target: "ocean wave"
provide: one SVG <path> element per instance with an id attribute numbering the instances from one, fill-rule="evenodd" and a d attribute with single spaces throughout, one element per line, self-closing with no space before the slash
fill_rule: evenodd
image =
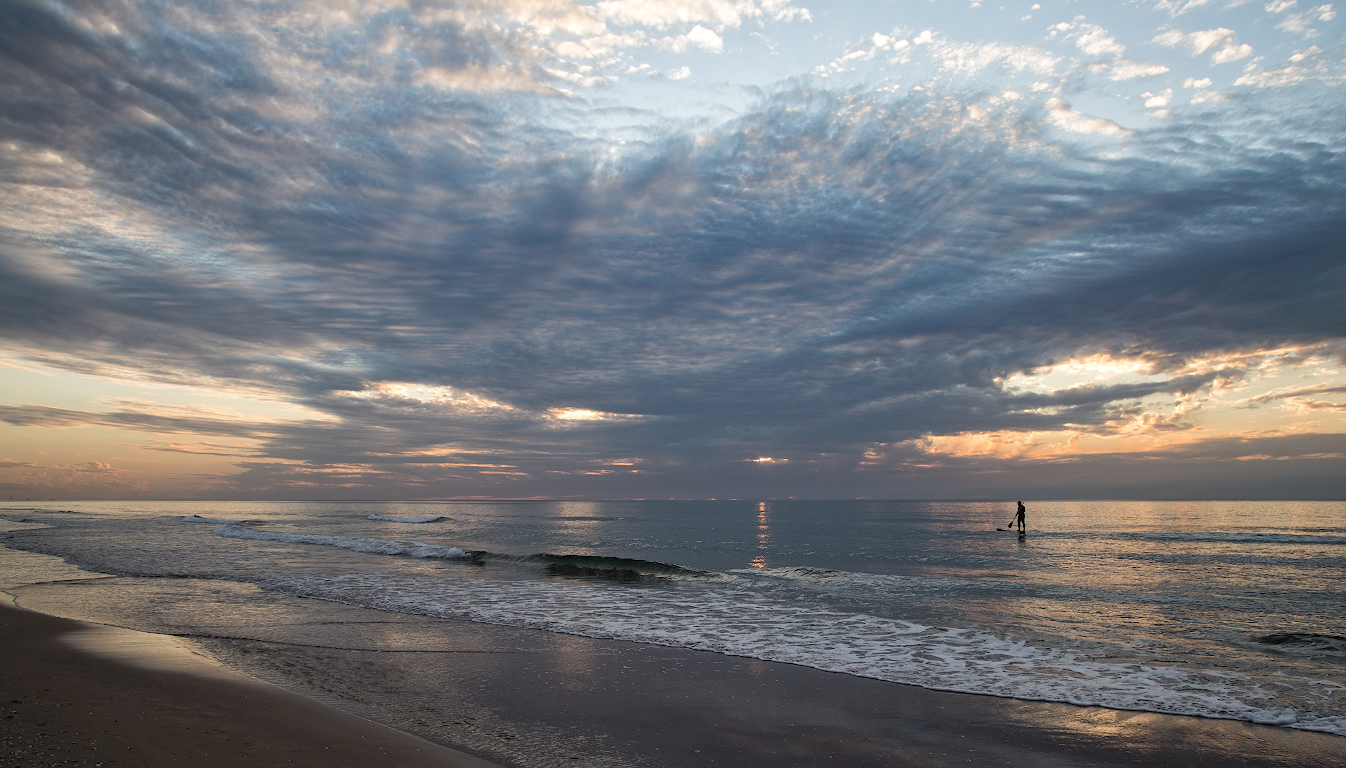
<path id="1" fill-rule="evenodd" d="M 748 568 L 732 569 L 730 573 L 747 576 L 763 577 L 828 586 L 844 584 L 869 586 L 883 584 L 889 585 L 908 584 L 918 580 L 910 576 L 866 573 L 802 566 L 795 567 L 761 568 Z"/>
<path id="2" fill-rule="evenodd" d="M 781 568 L 746 569 L 735 569 L 736 573 L 752 573 L 780 578 L 810 580 L 846 580 L 862 574 L 837 570 L 812 567 L 783 567 Z"/>
<path id="3" fill-rule="evenodd" d="M 522 562 L 543 564 L 550 573 L 558 575 L 587 575 L 626 581 L 637 581 L 652 578 L 723 578 L 721 574 L 658 561 L 630 558 L 580 555 L 562 555 L 547 553 L 540 553 L 512 559 Z M 626 578 L 629 574 L 636 578 Z"/>
<path id="4" fill-rule="evenodd" d="M 213 533 L 228 538 L 328 546 L 369 554 L 402 555 L 421 558 L 466 559 L 483 562 L 492 560 L 542 566 L 544 571 L 550 575 L 579 578 L 593 578 L 624 582 L 633 582 L 688 578 L 710 579 L 725 578 L 722 574 L 656 561 L 631 558 L 544 553 L 521 555 L 473 551 L 416 541 L 314 534 L 303 534 L 263 531 L 247 527 L 235 521 L 211 521 L 193 516 L 195 522 L 219 522 Z"/>
<path id="5" fill-rule="evenodd" d="M 427 517 L 403 517 L 387 516 L 376 514 L 370 514 L 366 519 L 378 521 L 414 524 L 422 524 L 448 521 L 451 519 L 443 516 Z"/>
<path id="6" fill-rule="evenodd" d="M 222 519 L 216 519 L 206 518 L 193 514 L 181 518 L 181 522 L 200 523 L 206 523 L 219 525 L 223 524 L 228 525 L 237 525 L 242 521 Z"/>
<path id="7" fill-rule="evenodd" d="M 1015 586 L 993 578 L 972 579 L 942 576 L 921 576 L 856 572 L 803 566 L 805 567 L 745 568 L 729 570 L 729 574 L 740 578 L 773 580 L 784 582 L 818 593 L 831 593 L 897 599 L 919 593 L 946 592 L 950 590 L 972 588 L 982 591 L 998 591 Z"/>
<path id="8" fill-rule="evenodd" d="M 1346 637 L 1319 634 L 1287 632 L 1288 633 L 1274 633 L 1254 638 L 1259 643 L 1275 646 L 1279 649 L 1293 650 L 1299 652 L 1313 654 L 1346 655 Z"/>
<path id="9" fill-rule="evenodd" d="M 277 579 L 262 586 L 297 596 L 318 598 L 380 609 L 595 637 L 681 647 L 793 664 L 931 689 L 1121 709 L 1233 719 L 1346 735 L 1346 723 L 1333 701 L 1336 691 L 1287 676 L 1275 678 L 1275 685 L 1294 688 L 1293 701 L 1267 691 L 1264 678 L 1225 669 L 1166 664 L 1160 659 L 1118 657 L 1118 647 L 1052 647 L 983 630 L 929 625 L 861 613 L 849 613 L 790 602 L 763 600 L 751 589 L 708 582 L 690 582 L 654 590 L 628 590 L 597 583 L 574 581 L 481 581 L 473 579 L 426 579 L 388 574 L 355 574 L 332 577 Z"/>
<path id="10" fill-rule="evenodd" d="M 231 523 L 217 525 L 213 532 L 217 536 L 239 539 L 330 546 L 362 553 L 456 560 L 473 558 L 475 554 L 456 547 L 451 547 L 414 541 L 393 540 L 373 538 L 307 534 L 298 534 L 261 531 Z"/>

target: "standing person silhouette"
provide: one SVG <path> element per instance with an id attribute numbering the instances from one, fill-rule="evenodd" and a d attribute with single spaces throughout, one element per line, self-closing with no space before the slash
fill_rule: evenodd
<path id="1" fill-rule="evenodd" d="M 1026 529 L 1026 509 L 1023 501 L 1018 501 L 1016 515 L 1014 519 L 1011 523 L 1011 530 L 1017 524 L 1019 532 L 1023 533 Z"/>

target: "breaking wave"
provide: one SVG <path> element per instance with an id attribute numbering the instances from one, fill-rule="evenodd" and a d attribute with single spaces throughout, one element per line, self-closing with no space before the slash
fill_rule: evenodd
<path id="1" fill-rule="evenodd" d="M 419 558 L 433 558 L 453 560 L 472 559 L 474 554 L 457 547 L 449 547 L 421 542 L 372 538 L 308 534 L 301 534 L 261 531 L 232 523 L 224 523 L 212 530 L 214 534 L 222 537 L 239 539 L 329 546 L 363 553 L 389 555 L 403 555 Z"/>

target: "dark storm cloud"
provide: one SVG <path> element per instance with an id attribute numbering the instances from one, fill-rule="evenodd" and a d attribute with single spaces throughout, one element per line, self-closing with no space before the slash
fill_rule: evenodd
<path id="1" fill-rule="evenodd" d="M 451 21 L 424 30 L 406 12 L 385 12 L 357 29 L 286 28 L 271 9 L 219 1 L 189 19 L 160 4 L 7 4 L 0 12 L 0 152 L 10 216 L 0 230 L 0 333 L 34 356 L 84 371 L 115 363 L 175 381 L 241 382 L 341 417 L 339 423 L 266 426 L 265 455 L 317 464 L 426 465 L 398 482 L 433 483 L 462 458 L 417 459 L 438 446 L 533 476 L 601 470 L 620 457 L 642 457 L 634 476 L 773 454 L 852 468 L 868 444 L 979 430 L 1100 429 L 1144 396 L 1187 393 L 1242 372 L 1179 375 L 1184 360 L 1213 353 L 1338 342 L 1346 333 L 1346 177 L 1339 100 L 1305 93 L 1257 94 L 1191 111 L 1128 140 L 1066 138 L 1043 127 L 1043 104 L 968 117 L 978 92 L 831 91 L 806 82 L 785 83 L 749 114 L 709 130 L 638 126 L 616 156 L 608 144 L 554 127 L 562 110 L 582 125 L 587 104 L 555 93 L 507 33 L 490 36 Z M 1143 355 L 1172 380 L 1028 395 L 1003 389 L 1003 378 L 1083 354 Z M 354 397 L 380 381 L 450 387 L 503 405 L 487 413 L 431 402 Z M 427 85 L 425 72 L 476 72 L 483 67 L 514 73 L 532 86 L 476 93 Z M 7 408 L 11 424 L 84 418 L 42 409 Z M 563 422 L 551 411 L 570 407 L 643 419 Z M 175 432 L 144 414 L 101 418 Z M 393 54 L 377 53 L 393 31 L 403 41 Z M 260 463 L 241 480 L 283 471 Z M 734 463 L 729 474 L 775 470 Z"/>

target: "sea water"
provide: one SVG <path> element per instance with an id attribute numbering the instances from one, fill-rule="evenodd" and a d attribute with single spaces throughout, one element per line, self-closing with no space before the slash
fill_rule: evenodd
<path id="1" fill-rule="evenodd" d="M 229 589 L 155 590 L 165 580 L 254 585 L 267 593 L 383 611 L 686 648 L 780 662 L 933 689 L 1134 710 L 1239 719 L 1346 736 L 1346 502 L 1028 502 L 1028 534 L 1000 531 L 1014 515 L 1014 503 L 873 501 L 643 501 L 611 502 L 274 503 L 268 502 L 13 502 L 0 506 L 3 518 L 27 523 L 3 539 L 12 548 L 58 556 L 87 570 L 129 578 L 143 600 L 120 600 L 139 629 L 246 637 L 252 614 Z"/>

